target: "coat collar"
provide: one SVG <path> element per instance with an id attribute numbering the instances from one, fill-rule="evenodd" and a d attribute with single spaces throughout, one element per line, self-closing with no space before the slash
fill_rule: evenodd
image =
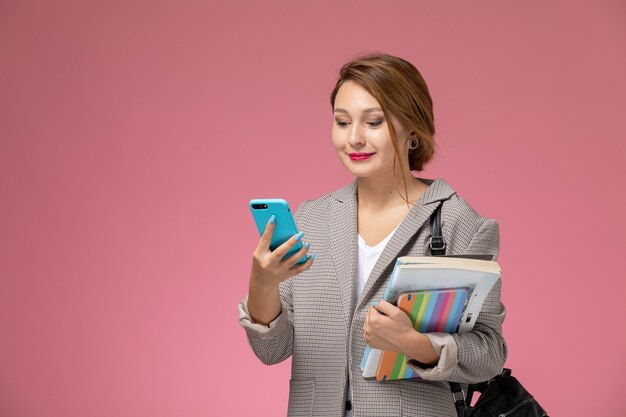
<path id="1" fill-rule="evenodd" d="M 423 182 L 429 185 L 429 186 L 421 197 L 418 203 L 425 204 L 430 204 L 439 201 L 446 200 L 456 193 L 452 187 L 443 179 L 430 179 L 418 178 Z M 338 202 L 345 202 L 352 199 L 355 205 L 358 185 L 358 178 L 355 178 L 355 180 L 343 187 L 331 193 L 331 194 Z"/>
<path id="2" fill-rule="evenodd" d="M 429 185 L 416 204 L 403 220 L 385 247 L 366 282 L 359 300 L 354 300 L 354 284 L 357 273 L 357 194 L 358 178 L 351 183 L 331 193 L 330 216 L 330 241 L 333 259 L 339 282 L 339 287 L 347 328 L 350 328 L 351 320 L 356 303 L 357 308 L 369 297 L 369 293 L 385 271 L 399 255 L 401 251 L 429 218 L 441 201 L 448 199 L 456 193 L 451 186 L 441 179 L 419 179 Z"/>

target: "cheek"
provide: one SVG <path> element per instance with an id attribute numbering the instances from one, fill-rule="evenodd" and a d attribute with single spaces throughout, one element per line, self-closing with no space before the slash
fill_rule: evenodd
<path id="1" fill-rule="evenodd" d="M 333 128 L 332 133 L 332 142 L 335 149 L 341 149 L 344 147 L 345 143 L 343 136 L 340 131 L 339 131 L 335 128 Z"/>
<path id="2" fill-rule="evenodd" d="M 383 131 L 377 131 L 370 136 L 370 142 L 376 147 L 378 151 L 386 154 L 390 153 L 394 153 L 393 145 L 389 136 L 387 132 Z"/>

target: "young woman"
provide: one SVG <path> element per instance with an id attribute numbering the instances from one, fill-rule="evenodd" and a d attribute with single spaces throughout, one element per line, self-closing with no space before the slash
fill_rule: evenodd
<path id="1" fill-rule="evenodd" d="M 288 408 L 288 416 L 457 416 L 448 382 L 472 383 L 486 380 L 501 372 L 508 351 L 500 329 L 506 312 L 500 301 L 500 281 L 491 289 L 472 332 L 463 334 L 421 333 L 414 330 L 407 315 L 393 305 L 381 300 L 396 257 L 429 255 L 430 215 L 441 205 L 443 234 L 447 244 L 447 254 L 490 254 L 496 257 L 499 249 L 499 230 L 496 221 L 480 217 L 443 179 L 429 180 L 414 177 L 410 171 L 421 171 L 434 154 L 434 122 L 432 102 L 426 83 L 414 65 L 397 57 L 377 53 L 359 58 L 344 66 L 331 96 L 334 119 L 332 141 L 340 161 L 356 177 L 352 183 L 321 198 L 302 203 L 294 216 L 301 232 L 271 253 L 269 246 L 274 226 L 271 218 L 253 256 L 248 295 L 239 305 L 240 319 L 255 354 L 266 364 L 275 364 L 292 356 L 292 375 Z M 421 379 L 379 382 L 363 378 L 359 365 L 366 343 L 375 348 L 404 352 Z M 284 261 L 281 257 L 302 238 L 306 243 L 298 253 Z M 301 265 L 294 264 L 310 251 L 307 262 Z"/>

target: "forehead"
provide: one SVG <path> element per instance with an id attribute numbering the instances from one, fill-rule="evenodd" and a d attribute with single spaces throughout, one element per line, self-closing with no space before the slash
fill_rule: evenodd
<path id="1" fill-rule="evenodd" d="M 339 89 L 335 98 L 335 109 L 343 109 L 349 112 L 361 112 L 366 110 L 370 110 L 374 108 L 380 108 L 380 106 L 376 99 L 364 88 L 354 81 L 349 80 L 343 83 Z"/>

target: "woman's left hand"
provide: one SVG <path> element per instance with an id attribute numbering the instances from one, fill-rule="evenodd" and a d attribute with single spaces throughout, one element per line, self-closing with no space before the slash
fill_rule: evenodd
<path id="1" fill-rule="evenodd" d="M 364 328 L 364 336 L 366 341 L 372 348 L 405 353 L 403 349 L 404 341 L 416 332 L 413 328 L 411 321 L 408 315 L 397 307 L 385 301 L 381 301 L 374 307 L 370 307 L 366 317 Z"/>

